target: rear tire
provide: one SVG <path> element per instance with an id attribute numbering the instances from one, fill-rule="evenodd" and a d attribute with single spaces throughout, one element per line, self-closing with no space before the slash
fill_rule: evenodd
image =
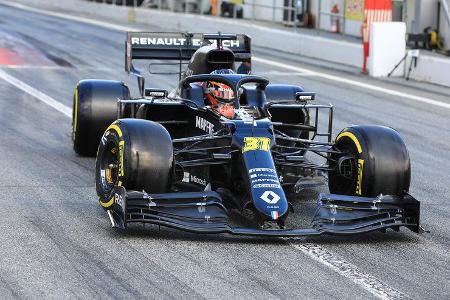
<path id="1" fill-rule="evenodd" d="M 335 147 L 346 155 L 352 159 L 342 160 L 340 165 L 336 163 L 336 167 L 334 171 L 329 173 L 329 188 L 331 193 L 340 194 L 373 197 L 382 194 L 396 195 L 401 196 L 408 192 L 410 184 L 410 176 L 411 172 L 409 155 L 405 144 L 397 131 L 387 127 L 371 125 L 360 125 L 346 128 L 336 137 Z M 332 159 L 338 161 L 342 154 L 338 155 L 332 155 Z"/>
<path id="2" fill-rule="evenodd" d="M 72 138 L 74 151 L 81 156 L 95 156 L 101 136 L 106 129 L 113 121 L 117 119 L 117 99 L 129 99 L 130 95 L 128 87 L 123 83 L 118 81 L 104 80 L 81 80 L 75 89 L 73 101 Z"/>
<path id="3" fill-rule="evenodd" d="M 122 186 L 129 190 L 144 191 L 148 193 L 163 193 L 168 191 L 170 180 L 173 170 L 173 151 L 172 140 L 167 130 L 161 125 L 152 121 L 137 119 L 120 119 L 111 124 L 105 132 L 99 145 L 96 163 L 95 179 L 97 195 L 99 196 L 101 206 L 107 209 L 111 207 L 114 201 L 113 192 L 115 186 Z"/>

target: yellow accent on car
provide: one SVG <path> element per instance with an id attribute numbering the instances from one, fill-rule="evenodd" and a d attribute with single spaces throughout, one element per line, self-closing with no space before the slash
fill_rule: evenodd
<path id="1" fill-rule="evenodd" d="M 351 139 L 355 144 L 357 148 L 358 152 L 358 153 L 362 153 L 362 148 L 360 143 L 356 136 L 352 133 L 347 131 L 341 133 L 337 136 L 336 141 L 343 137 L 347 137 Z"/>
<path id="2" fill-rule="evenodd" d="M 113 183 L 112 174 L 111 168 L 110 170 L 109 168 L 105 170 L 105 175 L 107 183 Z"/>
<path id="3" fill-rule="evenodd" d="M 115 124 L 111 124 L 107 129 L 106 131 L 110 130 L 111 129 L 115 130 L 118 133 L 119 137 L 122 137 L 122 132 L 119 126 Z"/>
<path id="4" fill-rule="evenodd" d="M 119 144 L 119 160 L 120 158 L 119 167 L 119 172 L 120 176 L 124 176 L 124 141 L 120 141 Z"/>
<path id="5" fill-rule="evenodd" d="M 114 203 L 114 197 L 112 197 L 109 201 L 105 202 L 101 201 L 101 200 L 99 201 L 101 206 L 104 208 L 110 208 Z"/>
<path id="6" fill-rule="evenodd" d="M 248 151 L 253 151 L 257 150 L 268 151 L 270 146 L 270 138 L 262 137 L 245 137 L 244 140 L 244 146 L 242 150 L 242 154 Z"/>
<path id="7" fill-rule="evenodd" d="M 77 130 L 78 106 L 78 85 L 77 85 L 74 92 L 74 99 L 75 103 L 74 108 L 74 112 L 73 129 L 73 133 L 72 140 L 76 139 L 75 138 L 75 134 Z"/>
<path id="8" fill-rule="evenodd" d="M 364 160 L 362 159 L 358 159 L 357 177 L 356 192 L 355 190 L 356 195 L 362 195 L 362 184 L 363 174 Z"/>

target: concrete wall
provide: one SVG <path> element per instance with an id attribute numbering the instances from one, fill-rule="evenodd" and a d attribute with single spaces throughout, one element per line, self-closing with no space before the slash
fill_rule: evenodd
<path id="1" fill-rule="evenodd" d="M 450 86 L 450 59 L 446 58 L 431 56 L 424 55 L 420 55 L 418 59 L 417 67 L 412 69 L 411 73 L 410 78 L 420 81 L 435 83 L 445 86 Z M 409 68 L 411 58 L 408 58 L 406 64 L 406 68 Z"/>
<path id="2" fill-rule="evenodd" d="M 450 19 L 449 21 L 445 14 L 444 6 L 442 6 L 441 8 L 440 25 L 439 23 L 440 31 L 440 35 L 442 36 L 444 44 L 445 49 L 450 50 Z M 450 0 L 445 0 L 443 1 L 447 1 L 448 12 L 450 15 Z"/>
<path id="3" fill-rule="evenodd" d="M 281 22 L 283 21 L 283 9 L 274 9 L 270 6 L 276 5 L 275 6 L 283 7 L 284 1 L 282 0 L 251 0 L 249 1 L 244 1 L 243 10 L 244 8 L 244 18 L 248 19 L 252 19 L 268 21 Z"/>
<path id="4" fill-rule="evenodd" d="M 352 36 L 361 37 L 361 31 L 362 21 L 348 20 L 346 20 L 345 23 L 345 34 L 352 35 Z"/>

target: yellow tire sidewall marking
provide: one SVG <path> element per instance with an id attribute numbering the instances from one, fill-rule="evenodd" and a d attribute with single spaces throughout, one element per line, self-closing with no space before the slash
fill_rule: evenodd
<path id="1" fill-rule="evenodd" d="M 78 86 L 76 86 L 74 94 L 75 101 L 74 114 L 73 125 L 73 129 L 72 140 L 75 140 L 76 130 L 77 132 L 78 114 Z"/>
<path id="2" fill-rule="evenodd" d="M 119 176 L 124 176 L 124 147 L 125 143 L 122 139 L 123 134 L 121 129 L 120 128 L 117 124 L 113 124 L 109 126 L 105 132 L 112 130 L 116 132 L 119 137 Z M 106 209 L 111 208 L 114 203 L 114 196 L 113 196 L 106 202 L 105 202 L 101 200 L 99 201 L 101 206 Z M 117 186 L 122 186 L 123 182 L 119 179 Z"/>
<path id="3" fill-rule="evenodd" d="M 114 201 L 114 195 L 111 199 L 106 202 L 104 202 L 100 201 L 100 205 L 104 208 L 109 208 L 113 205 Z"/>
<path id="4" fill-rule="evenodd" d="M 119 137 L 119 176 L 124 176 L 124 148 L 125 142 L 122 138 L 123 135 L 121 130 L 119 126 L 116 124 L 114 123 L 108 127 L 106 131 L 112 130 L 116 131 Z"/>
<path id="5" fill-rule="evenodd" d="M 120 128 L 117 124 L 114 123 L 112 124 L 108 127 L 106 131 L 108 131 L 112 129 L 112 130 L 116 131 L 119 137 L 121 138 L 123 134 L 122 133 L 121 129 Z"/>
<path id="6" fill-rule="evenodd" d="M 360 143 L 356 136 L 353 133 L 349 132 L 342 132 L 337 136 L 336 141 L 343 137 L 347 137 L 351 139 L 354 143 L 356 145 L 358 153 L 361 154 L 362 152 L 362 148 Z"/>

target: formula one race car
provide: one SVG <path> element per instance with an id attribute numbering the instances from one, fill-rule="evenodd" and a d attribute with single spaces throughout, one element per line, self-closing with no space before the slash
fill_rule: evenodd
<path id="1" fill-rule="evenodd" d="M 128 87 L 121 82 L 104 80 L 81 80 L 75 90 L 73 112 L 73 142 L 75 153 L 86 156 L 97 155 L 95 172 L 96 189 L 101 206 L 107 210 L 113 227 L 125 229 L 129 223 L 137 222 L 161 225 L 196 233 L 224 233 L 260 236 L 297 236 L 327 234 L 352 234 L 373 231 L 399 230 L 402 225 L 417 233 L 421 231 L 419 223 L 420 203 L 408 193 L 410 182 L 410 160 L 405 144 L 397 131 L 387 127 L 372 125 L 350 126 L 341 131 L 332 143 L 333 106 L 314 104 L 315 93 L 305 92 L 299 85 L 271 84 L 267 79 L 249 74 L 251 66 L 250 37 L 243 35 L 127 32 L 125 64 L 127 72 L 137 76 L 141 98 L 131 99 Z M 150 64 L 150 73 L 157 73 L 155 69 L 176 64 L 179 71 L 179 85 L 174 91 L 144 87 L 144 78 L 133 64 L 133 59 L 159 60 Z M 327 184 L 330 194 L 319 194 L 310 228 L 292 227 L 289 220 L 308 217 L 292 208 L 297 196 L 310 188 Z"/>

